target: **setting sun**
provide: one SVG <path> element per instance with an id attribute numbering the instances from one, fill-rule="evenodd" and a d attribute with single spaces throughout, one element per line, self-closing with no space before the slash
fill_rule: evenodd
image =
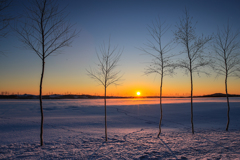
<path id="1" fill-rule="evenodd" d="M 137 94 L 139 97 L 141 93 L 139 92 L 137 92 Z"/>

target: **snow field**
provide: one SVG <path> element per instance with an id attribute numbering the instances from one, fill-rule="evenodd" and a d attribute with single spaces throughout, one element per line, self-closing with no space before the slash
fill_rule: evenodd
<path id="1" fill-rule="evenodd" d="M 155 104 L 114 105 L 107 106 L 108 122 L 108 142 L 104 142 L 104 108 L 100 105 L 82 105 L 81 101 L 61 100 L 48 100 L 44 101 L 44 146 L 40 147 L 39 140 L 40 120 L 39 105 L 37 100 L 18 101 L 0 100 L 0 159 L 240 159 L 240 102 L 231 103 L 230 122 L 229 132 L 225 132 L 227 105 L 223 102 L 194 103 L 194 114 L 195 134 L 191 135 L 190 112 L 190 103 L 171 103 L 163 105 L 163 112 L 162 133 L 159 138 L 156 138 L 158 130 L 159 114 L 159 106 Z"/>

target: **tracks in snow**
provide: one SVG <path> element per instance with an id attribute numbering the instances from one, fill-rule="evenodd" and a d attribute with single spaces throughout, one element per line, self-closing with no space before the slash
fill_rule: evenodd
<path id="1" fill-rule="evenodd" d="M 150 124 L 159 124 L 157 122 L 153 121 L 138 117 L 139 116 L 129 115 L 132 114 L 132 113 L 122 109 L 120 109 L 116 107 L 113 108 L 116 108 L 117 112 L 122 113 L 129 117 L 139 120 L 145 121 L 145 123 Z"/>

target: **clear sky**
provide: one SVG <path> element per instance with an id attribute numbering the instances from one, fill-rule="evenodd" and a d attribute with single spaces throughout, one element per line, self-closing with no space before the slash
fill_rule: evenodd
<path id="1" fill-rule="evenodd" d="M 86 69 L 96 67 L 97 60 L 96 51 L 103 41 L 107 42 L 111 34 L 111 45 L 119 48 L 124 48 L 117 70 L 120 70 L 123 75 L 123 80 L 119 86 L 109 86 L 107 93 L 108 95 L 123 96 L 135 96 L 137 91 L 141 92 L 141 96 L 159 95 L 159 86 L 160 80 L 158 75 L 154 75 L 145 76 L 144 71 L 151 59 L 149 56 L 145 55 L 138 48 L 146 46 L 142 45 L 151 39 L 147 30 L 147 25 L 151 25 L 152 21 L 158 16 L 164 21 L 172 27 L 163 39 L 167 41 L 174 38 L 173 33 L 176 29 L 175 25 L 183 14 L 185 6 L 193 18 L 193 22 L 197 21 L 196 32 L 198 34 L 210 35 L 216 32 L 218 27 L 222 27 L 229 20 L 234 29 L 240 28 L 240 1 L 236 0 L 153 0 L 58 0 L 62 8 L 67 5 L 66 12 L 71 23 L 75 24 L 75 28 L 81 31 L 78 37 L 76 37 L 70 47 L 65 47 L 57 53 L 50 56 L 46 59 L 45 73 L 43 83 L 43 94 L 64 94 L 68 93 L 75 94 L 84 94 L 103 95 L 104 91 L 102 86 L 87 76 Z M 27 50 L 19 40 L 14 32 L 10 32 L 6 39 L 1 39 L 0 49 L 5 54 L 0 56 L 0 92 L 6 91 L 10 93 L 29 94 L 38 94 L 41 71 L 41 59 L 31 50 Z M 207 69 L 211 72 L 211 76 L 200 75 L 194 74 L 194 95 L 200 95 L 216 93 L 224 93 L 224 77 L 220 75 L 217 79 L 213 70 Z M 167 96 L 174 95 L 190 95 L 190 78 L 184 71 L 179 69 L 173 77 L 164 77 L 163 94 Z M 240 94 L 240 79 L 229 78 L 229 94 Z M 12 14 L 18 15 L 23 11 L 22 5 L 28 1 L 24 0 L 22 1 L 14 1 L 14 5 L 12 9 Z M 179 45 L 171 52 L 179 53 L 183 48 Z"/>

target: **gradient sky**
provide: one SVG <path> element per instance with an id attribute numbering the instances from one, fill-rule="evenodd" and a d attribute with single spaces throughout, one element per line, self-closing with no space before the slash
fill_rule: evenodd
<path id="1" fill-rule="evenodd" d="M 236 0 L 225 1 L 221 0 L 140 0 L 88 0 L 84 1 L 78 0 L 58 0 L 62 7 L 67 6 L 66 13 L 69 13 L 68 19 L 75 24 L 75 28 L 81 31 L 78 37 L 74 39 L 71 47 L 65 47 L 57 53 L 50 56 L 46 59 L 46 68 L 43 83 L 43 94 L 64 94 L 68 93 L 75 94 L 84 94 L 103 95 L 104 89 L 98 83 L 87 76 L 86 69 L 92 68 L 96 67 L 97 60 L 96 51 L 103 41 L 107 42 L 111 34 L 111 46 L 118 46 L 119 49 L 124 48 L 124 50 L 117 69 L 123 74 L 123 80 L 119 86 L 109 86 L 107 93 L 108 95 L 123 96 L 135 96 L 137 91 L 141 92 L 142 96 L 159 95 L 159 86 L 160 80 L 158 75 L 154 75 L 144 76 L 144 70 L 152 58 L 146 55 L 138 48 L 143 47 L 146 42 L 151 39 L 147 30 L 147 25 L 151 25 L 152 21 L 158 16 L 164 21 L 172 27 L 166 35 L 163 40 L 169 40 L 173 38 L 173 31 L 177 29 L 175 26 L 181 16 L 183 16 L 183 10 L 186 7 L 193 18 L 193 22 L 197 21 L 196 32 L 198 34 L 210 35 L 216 32 L 218 27 L 222 27 L 229 20 L 234 29 L 240 28 L 240 1 Z M 11 31 L 6 39 L 1 39 L 0 49 L 5 54 L 0 56 L 0 92 L 6 91 L 10 93 L 29 94 L 38 94 L 41 71 L 41 59 L 31 50 L 26 50 L 13 31 Z M 220 76 L 216 79 L 216 74 L 210 70 L 211 76 L 200 75 L 194 74 L 194 95 L 200 95 L 216 93 L 224 93 L 224 77 Z M 173 77 L 164 77 L 163 94 L 167 96 L 186 95 L 190 95 L 190 78 L 184 71 L 179 69 Z M 240 79 L 229 78 L 229 94 L 240 94 Z M 22 12 L 22 3 L 28 1 L 14 1 L 14 5 L 12 9 L 12 14 L 18 14 Z M 180 44 L 171 52 L 178 53 L 183 49 Z"/>

